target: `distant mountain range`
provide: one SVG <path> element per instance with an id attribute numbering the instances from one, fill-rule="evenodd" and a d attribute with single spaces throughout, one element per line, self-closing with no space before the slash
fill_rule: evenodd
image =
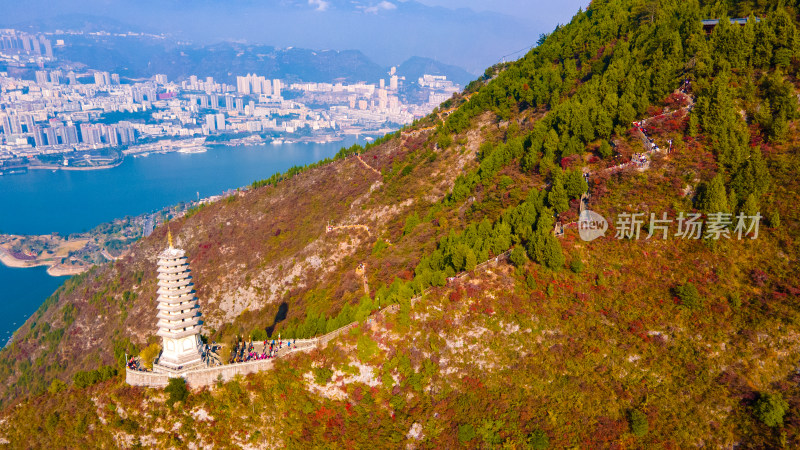
<path id="1" fill-rule="evenodd" d="M 65 46 L 54 49 L 58 58 L 84 64 L 90 68 L 117 73 L 124 77 L 141 78 L 164 72 L 172 80 L 195 75 L 202 77 L 211 76 L 220 81 L 234 82 L 237 75 L 253 73 L 273 78 L 319 82 L 330 82 L 336 80 L 351 82 L 359 81 L 376 82 L 381 78 L 388 79 L 389 67 L 378 64 L 358 50 L 315 50 L 291 47 L 282 49 L 271 46 L 229 42 L 208 45 L 180 44 L 170 38 L 164 39 L 148 36 L 82 35 L 67 34 L 62 36 L 57 34 L 56 38 L 64 38 Z M 476 77 L 462 68 L 422 57 L 413 57 L 398 65 L 398 75 L 412 82 L 424 74 L 443 75 L 463 86 Z M 53 29 L 81 31 L 85 33 L 100 31 L 96 19 L 73 17 L 67 22 L 73 26 Z M 122 33 L 131 30 L 116 24 L 108 33 Z M 25 26 L 26 30 L 40 29 L 33 26 Z"/>
<path id="2" fill-rule="evenodd" d="M 178 38 L 206 44 L 228 40 L 264 43 L 281 47 L 292 46 L 323 49 L 358 49 L 383 66 L 415 56 L 427 57 L 462 67 L 475 74 L 498 61 L 506 54 L 535 43 L 540 33 L 550 31 L 552 26 L 495 13 L 427 6 L 416 1 L 308 0 L 287 0 L 267 2 L 252 0 L 229 1 L 213 0 L 188 1 L 178 0 L 129 2 L 121 0 L 86 0 L 78 4 L 64 0 L 31 0 L 4 6 L 4 14 L 0 21 L 3 26 L 29 26 L 48 29 L 75 26 L 85 30 L 95 30 L 99 24 L 108 31 L 123 30 L 125 23 L 135 24 L 138 29 L 159 33 L 166 33 Z M 101 18 L 99 22 L 85 21 L 81 14 L 91 14 Z"/>
<path id="3" fill-rule="evenodd" d="M 389 67 L 379 65 L 358 50 L 346 50 L 342 51 L 293 48 L 280 49 L 270 46 L 227 42 L 208 45 L 181 45 L 146 36 L 138 37 L 69 35 L 64 37 L 66 46 L 56 48 L 56 56 L 61 59 L 85 64 L 90 68 L 117 73 L 124 77 L 135 78 L 149 77 L 158 73 L 165 73 L 172 80 L 193 75 L 201 77 L 211 76 L 220 81 L 234 82 L 237 75 L 253 73 L 273 78 L 319 82 L 329 82 L 337 80 L 352 82 L 360 81 L 375 82 L 381 78 L 388 79 Z M 399 75 L 412 82 L 424 74 L 443 75 L 463 86 L 476 77 L 463 69 L 424 57 L 413 57 L 397 66 Z"/>

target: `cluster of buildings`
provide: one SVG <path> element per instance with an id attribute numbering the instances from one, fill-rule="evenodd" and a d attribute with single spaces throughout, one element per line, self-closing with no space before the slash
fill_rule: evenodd
<path id="1" fill-rule="evenodd" d="M 459 89 L 443 76 L 425 75 L 417 81 L 420 88 L 429 91 L 428 101 L 421 104 L 405 103 L 400 90 L 405 80 L 392 68 L 387 77 L 374 84 L 365 82 L 345 83 L 287 82 L 253 74 L 235 77 L 235 85 L 193 75 L 175 82 L 162 73 L 145 80 L 121 80 L 118 74 L 59 63 L 52 58 L 52 45 L 44 35 L 31 35 L 11 30 L 0 30 L 0 58 L 28 55 L 37 56 L 36 70 L 0 72 L 0 165 L 6 160 L 36 157 L 40 155 L 91 151 L 157 141 L 228 134 L 251 134 L 263 138 L 286 135 L 326 141 L 344 134 L 381 134 L 395 129 L 429 113 L 437 105 Z M 293 94 L 284 99 L 287 91 Z"/>
<path id="2" fill-rule="evenodd" d="M 428 104 L 436 106 L 449 99 L 452 95 L 460 90 L 458 86 L 451 81 L 446 79 L 446 76 L 425 74 L 418 79 L 418 85 L 422 88 L 427 88 L 429 91 Z"/>
<path id="3" fill-rule="evenodd" d="M 0 73 L 0 154 L 0 160 L 49 154 L 91 150 L 134 144 L 141 135 L 137 129 L 138 124 L 129 120 L 122 120 L 109 123 L 102 118 L 109 113 L 131 113 L 142 112 L 152 108 L 152 104 L 157 98 L 155 84 L 127 85 L 113 84 L 108 76 L 108 84 L 81 84 L 73 74 L 65 78 L 59 70 L 49 71 L 36 71 L 34 80 L 25 80 Z M 107 73 L 97 72 L 98 78 L 102 80 Z"/>
<path id="4" fill-rule="evenodd" d="M 53 59 L 53 47 L 51 42 L 45 35 L 41 34 L 34 35 L 13 29 L 0 29 L 0 51 L 5 55 L 4 57 L 17 60 L 40 57 L 49 59 Z"/>

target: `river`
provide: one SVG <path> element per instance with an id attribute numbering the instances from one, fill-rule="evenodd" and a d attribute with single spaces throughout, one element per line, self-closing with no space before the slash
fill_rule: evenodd
<path id="1" fill-rule="evenodd" d="M 121 165 L 111 169 L 91 171 L 31 171 L 27 174 L 0 176 L 0 232 L 16 234 L 48 234 L 54 232 L 66 234 L 88 230 L 101 223 L 129 215 L 137 215 L 160 209 L 165 206 L 218 194 L 226 190 L 248 185 L 255 180 L 266 178 L 277 172 L 283 172 L 295 165 L 305 165 L 335 155 L 341 147 L 352 145 L 356 140 L 350 138 L 341 142 L 322 144 L 293 144 L 254 146 L 210 146 L 206 153 L 186 154 L 179 153 L 153 154 L 146 157 L 127 157 Z M 0 343 L 13 333 L 67 277 L 48 277 L 44 267 L 29 269 L 12 269 L 0 264 L 0 304 L 4 308 L 0 320 Z"/>

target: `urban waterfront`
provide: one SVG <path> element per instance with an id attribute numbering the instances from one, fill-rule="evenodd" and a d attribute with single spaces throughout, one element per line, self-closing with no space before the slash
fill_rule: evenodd
<path id="1" fill-rule="evenodd" d="M 292 144 L 257 146 L 211 146 L 206 153 L 185 154 L 181 153 L 153 154 L 146 157 L 129 157 L 119 166 L 111 169 L 90 171 L 32 171 L 27 174 L 0 176 L 0 232 L 19 234 L 46 234 L 54 232 L 65 234 L 87 230 L 118 217 L 142 214 L 176 203 L 218 194 L 226 190 L 249 185 L 254 180 L 266 178 L 276 172 L 282 172 L 295 165 L 305 165 L 335 155 L 341 147 L 351 145 L 356 141 L 352 137 L 340 142 L 321 144 Z M 0 319 L 0 337 L 4 342 L 66 278 L 49 277 L 43 267 L 28 269 L 11 269 L 0 264 L 0 300 L 4 313 Z"/>

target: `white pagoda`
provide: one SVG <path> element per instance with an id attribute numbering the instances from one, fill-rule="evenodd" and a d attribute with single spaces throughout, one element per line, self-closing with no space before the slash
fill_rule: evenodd
<path id="1" fill-rule="evenodd" d="M 200 336 L 202 324 L 200 310 L 193 286 L 190 270 L 184 250 L 173 247 L 171 232 L 168 232 L 169 247 L 159 255 L 158 268 L 158 321 L 159 332 L 156 334 L 162 338 L 162 353 L 154 370 L 158 371 L 160 366 L 167 369 L 177 370 L 199 365 L 202 361 L 202 343 Z"/>

